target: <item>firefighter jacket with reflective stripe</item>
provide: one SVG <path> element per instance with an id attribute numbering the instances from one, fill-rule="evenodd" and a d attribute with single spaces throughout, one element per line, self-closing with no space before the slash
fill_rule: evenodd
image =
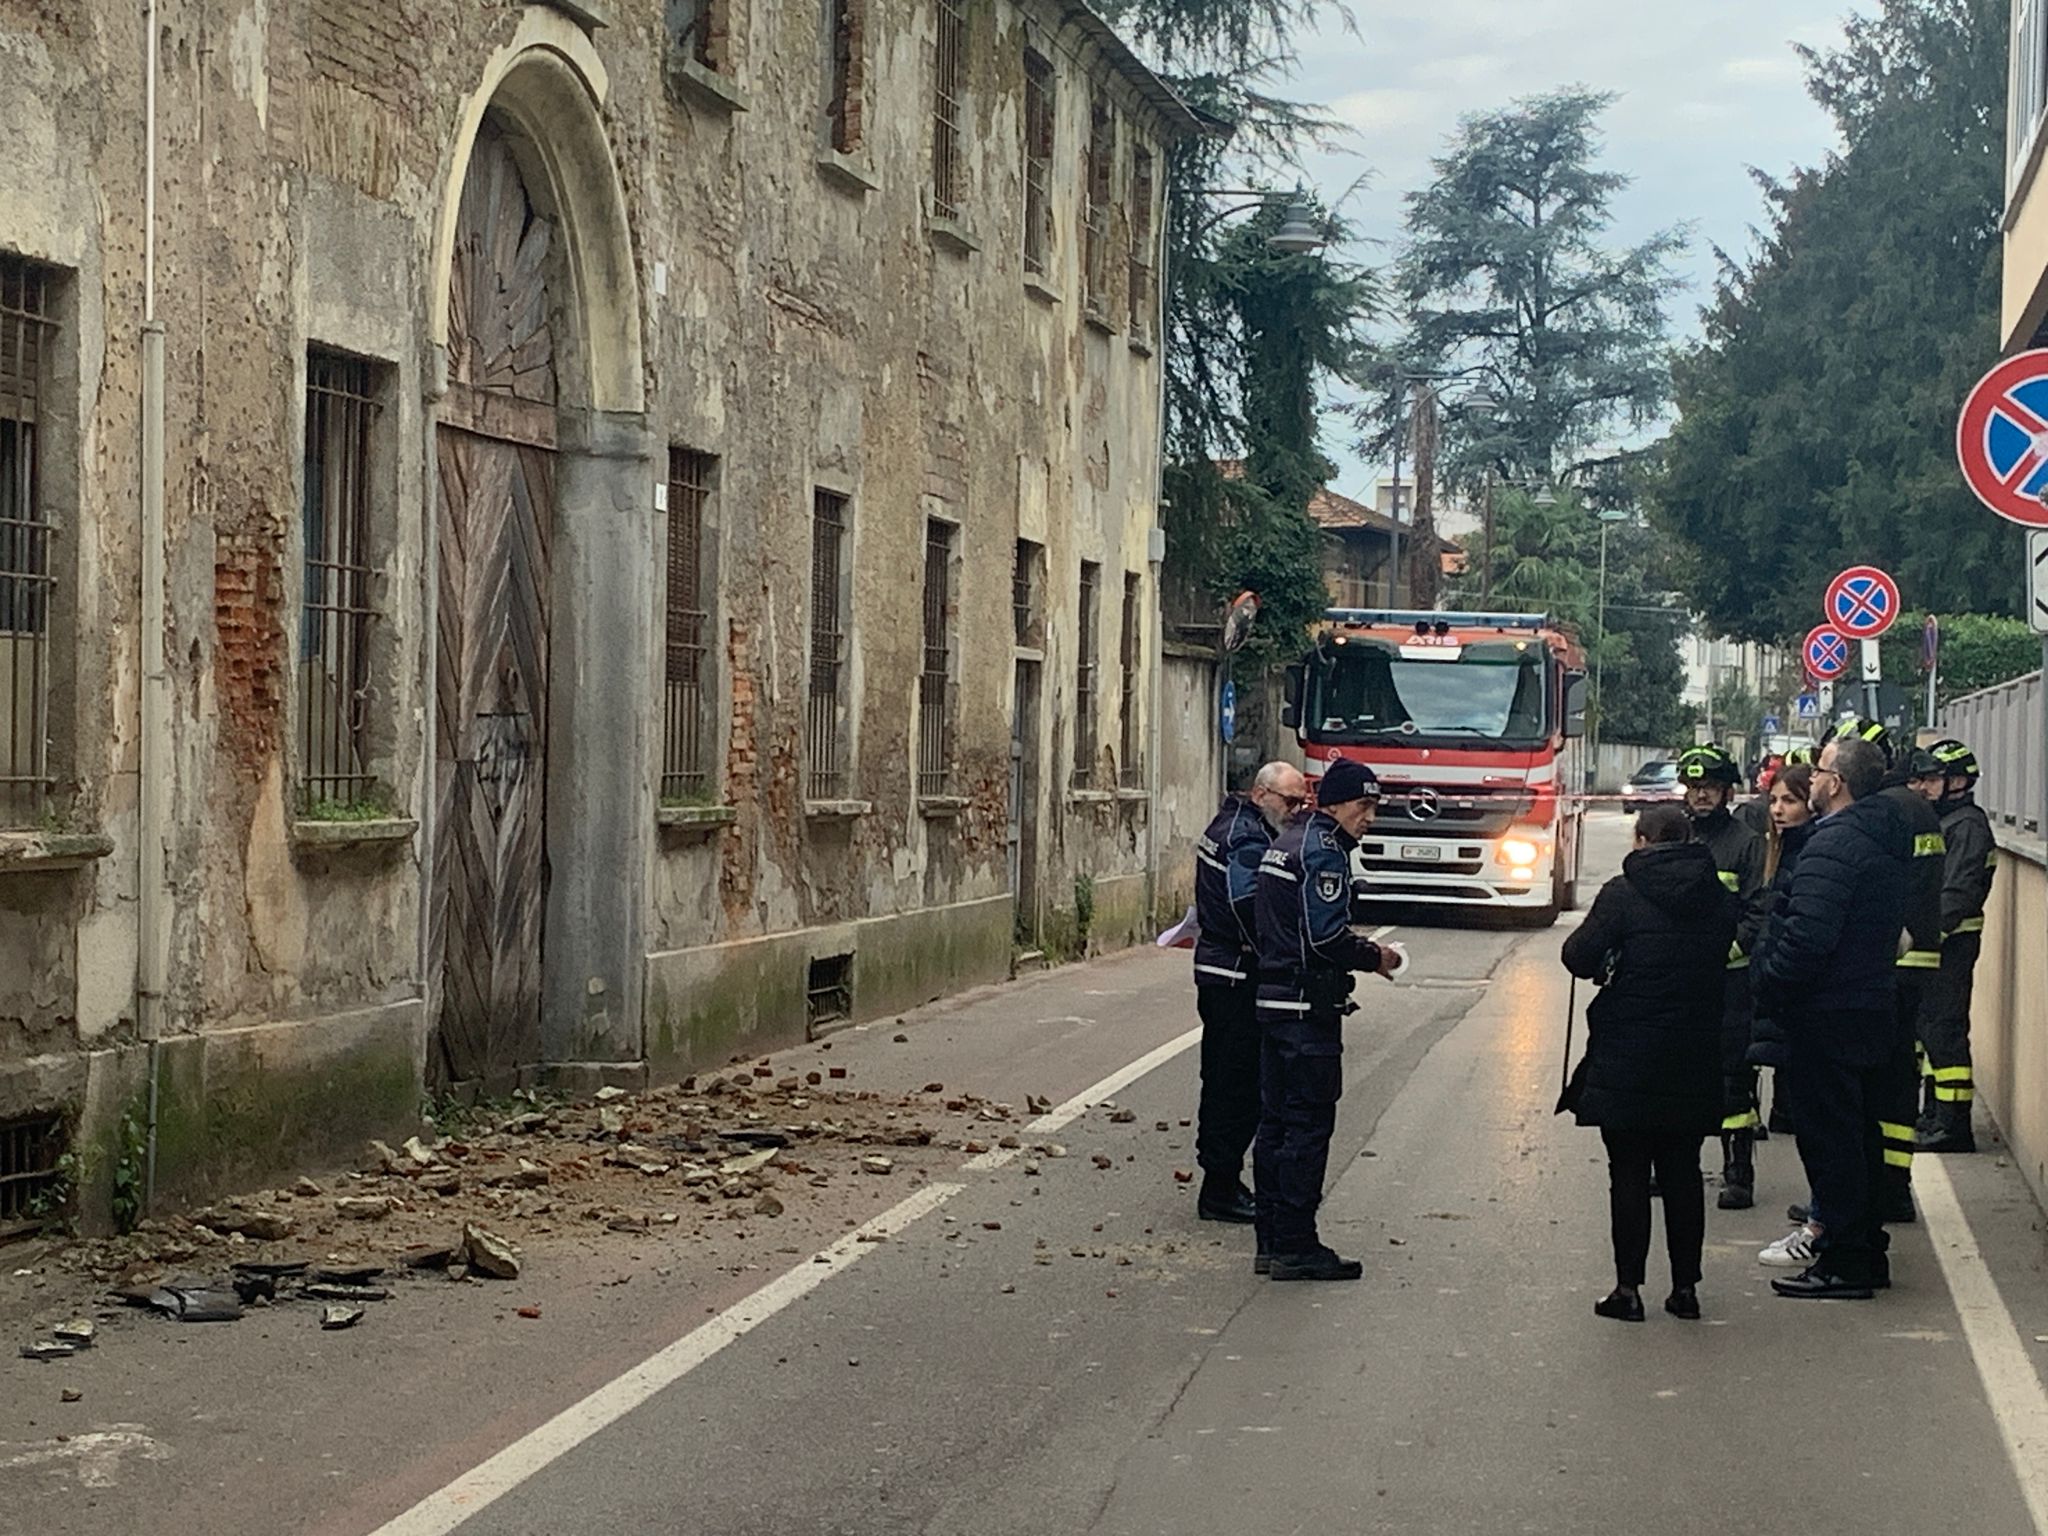
<path id="1" fill-rule="evenodd" d="M 1318 980 L 1334 981 L 1353 972 L 1378 969 L 1380 948 L 1351 929 L 1351 855 L 1357 844 L 1327 812 L 1317 811 L 1290 821 L 1263 855 L 1259 866 L 1255 902 L 1258 968 L 1263 986 L 1313 989 Z"/>
<path id="2" fill-rule="evenodd" d="M 1754 950 L 1765 914 L 1765 871 L 1768 844 L 1725 808 L 1693 821 L 1695 837 L 1712 855 L 1723 886 L 1735 894 L 1741 903 L 1736 933 L 1729 959 L 1730 966 L 1747 965 Z"/>
<path id="3" fill-rule="evenodd" d="M 1889 810 L 1894 824 L 1894 845 L 1907 870 L 1904 943 L 1896 964 L 1906 969 L 1938 969 L 1942 931 L 1941 913 L 1945 848 L 1940 817 L 1930 802 L 1906 785 L 1896 784 L 1881 790 L 1875 799 Z"/>
<path id="4" fill-rule="evenodd" d="M 1969 794 L 1941 802 L 1941 827 L 1946 846 L 1941 905 L 1941 927 L 1944 935 L 1980 931 L 1993 879 L 1996 860 L 1996 842 L 1988 817 Z"/>
<path id="5" fill-rule="evenodd" d="M 1196 843 L 1195 900 L 1199 932 L 1194 951 L 1194 978 L 1197 986 L 1245 986 L 1255 982 L 1256 934 L 1254 908 L 1259 860 L 1274 841 L 1269 822 L 1245 794 L 1230 794 Z"/>

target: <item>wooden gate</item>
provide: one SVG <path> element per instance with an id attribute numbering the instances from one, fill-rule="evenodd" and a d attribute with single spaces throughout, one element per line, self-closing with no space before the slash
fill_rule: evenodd
<path id="1" fill-rule="evenodd" d="M 539 1062 L 546 860 L 545 811 L 549 638 L 549 552 L 555 493 L 556 374 L 550 324 L 551 225 L 534 210 L 505 135 L 488 119 L 476 142 L 464 188 L 451 270 L 448 386 L 438 425 L 436 821 L 429 926 L 435 1041 L 428 1069 L 437 1083 L 501 1092 Z"/>

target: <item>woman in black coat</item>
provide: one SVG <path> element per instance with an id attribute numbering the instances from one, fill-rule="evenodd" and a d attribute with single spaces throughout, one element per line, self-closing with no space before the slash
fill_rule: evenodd
<path id="1" fill-rule="evenodd" d="M 1651 1224 L 1650 1191 L 1653 1172 L 1662 1190 L 1673 1289 L 1664 1306 L 1675 1316 L 1696 1320 L 1705 1223 L 1700 1144 L 1721 1125 L 1721 1023 L 1723 987 L 1740 904 L 1721 882 L 1712 855 L 1692 838 L 1691 822 L 1681 806 L 1659 806 L 1642 813 L 1623 873 L 1603 886 L 1584 922 L 1563 944 L 1563 961 L 1572 974 L 1603 984 L 1587 1011 L 1588 1047 L 1560 1107 L 1574 1109 L 1579 1124 L 1599 1127 L 1609 1154 L 1611 1219 L 1617 1286 L 1594 1307 L 1600 1316 L 1640 1323 Z"/>

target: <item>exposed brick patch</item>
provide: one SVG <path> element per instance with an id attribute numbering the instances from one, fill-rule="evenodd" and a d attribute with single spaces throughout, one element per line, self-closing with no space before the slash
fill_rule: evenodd
<path id="1" fill-rule="evenodd" d="M 277 748 L 284 693 L 283 594 L 275 542 L 242 535 L 223 535 L 216 540 L 214 677 L 221 743 L 244 778 L 253 778 Z"/>
<path id="2" fill-rule="evenodd" d="M 758 686 L 753 669 L 749 629 L 735 620 L 728 625 L 726 676 L 730 679 L 730 729 L 724 781 L 726 800 L 739 810 L 732 834 L 724 839 L 721 866 L 720 895 L 728 924 L 741 925 L 751 909 L 756 865 L 761 792 L 758 772 L 757 715 Z"/>

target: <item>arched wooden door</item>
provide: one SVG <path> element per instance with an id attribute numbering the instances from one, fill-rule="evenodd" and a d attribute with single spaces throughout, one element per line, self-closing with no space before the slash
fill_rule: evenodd
<path id="1" fill-rule="evenodd" d="M 435 1032 L 428 1071 L 438 1083 L 504 1091 L 541 1058 L 540 1016 L 546 886 L 546 752 L 550 653 L 549 556 L 554 507 L 557 379 L 551 329 L 552 226 L 534 208 L 504 132 L 487 120 L 475 143 L 461 201 L 450 283 L 448 387 L 438 422 L 436 748 L 436 814 L 429 931 Z"/>

